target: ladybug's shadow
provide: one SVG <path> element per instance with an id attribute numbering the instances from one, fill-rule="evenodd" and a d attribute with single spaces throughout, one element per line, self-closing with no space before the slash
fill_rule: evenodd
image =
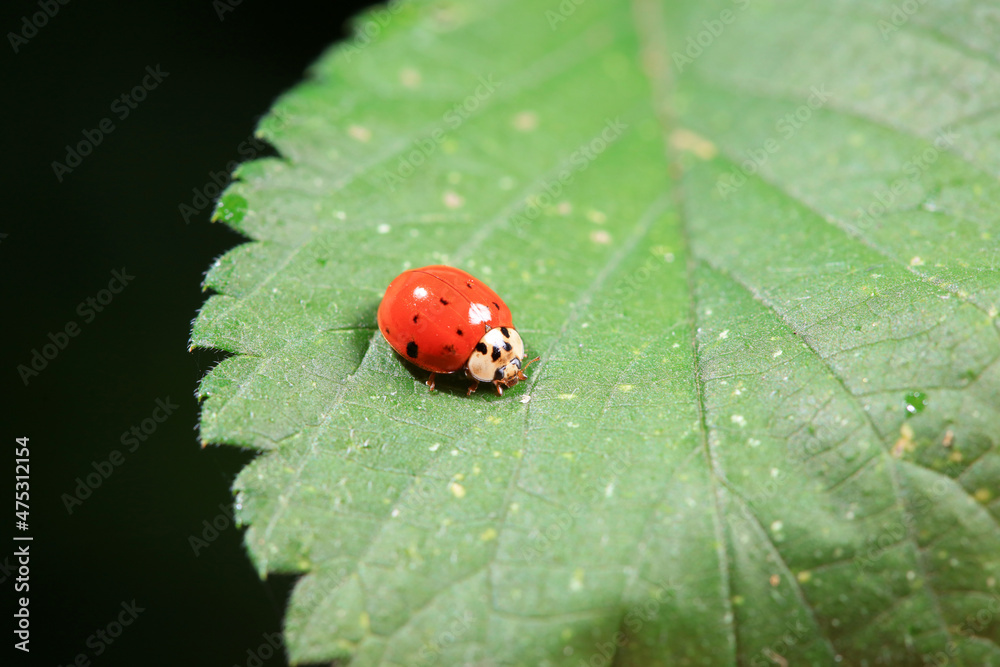
<path id="1" fill-rule="evenodd" d="M 433 395 L 438 392 L 467 398 L 471 400 L 483 396 L 497 398 L 492 385 L 480 383 L 475 392 L 467 396 L 468 389 L 472 381 L 467 378 L 462 371 L 444 374 L 440 373 L 435 374 L 435 387 L 432 392 L 426 385 L 430 372 L 422 369 L 404 359 L 406 369 L 416 382 L 425 385 L 423 390 Z M 403 358 L 397 354 L 397 358 Z"/>

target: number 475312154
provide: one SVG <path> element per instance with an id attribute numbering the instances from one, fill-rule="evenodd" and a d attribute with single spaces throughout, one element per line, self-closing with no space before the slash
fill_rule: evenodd
<path id="1" fill-rule="evenodd" d="M 16 525 L 19 530 L 28 530 L 29 504 L 29 464 L 30 454 L 28 445 L 29 439 L 26 437 L 16 438 L 15 459 L 15 515 L 17 520 Z"/>

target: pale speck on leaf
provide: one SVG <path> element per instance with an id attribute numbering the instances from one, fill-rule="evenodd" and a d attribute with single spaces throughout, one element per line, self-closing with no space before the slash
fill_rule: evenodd
<path id="1" fill-rule="evenodd" d="M 539 124 L 539 119 L 537 113 L 530 111 L 523 111 L 517 114 L 516 114 L 513 120 L 513 125 L 517 130 L 524 131 L 531 131 L 537 129 Z"/>
<path id="2" fill-rule="evenodd" d="M 714 143 L 702 136 L 691 130 L 683 128 L 678 128 L 671 133 L 670 138 L 670 145 L 676 149 L 692 153 L 702 160 L 709 160 L 715 157 L 718 151 Z"/>
<path id="3" fill-rule="evenodd" d="M 610 244 L 612 239 L 610 234 L 604 230 L 598 230 L 591 232 L 590 239 L 596 243 L 604 245 Z"/>
<path id="4" fill-rule="evenodd" d="M 466 200 L 460 195 L 452 191 L 447 191 L 442 195 L 442 200 L 446 207 L 452 209 L 456 209 L 462 207 Z"/>
<path id="5" fill-rule="evenodd" d="M 363 143 L 366 143 L 370 141 L 372 137 L 372 131 L 365 127 L 358 125 L 351 125 L 348 129 L 348 135 L 354 139 Z"/>
<path id="6" fill-rule="evenodd" d="M 416 68 L 410 67 L 404 67 L 400 72 L 399 81 L 405 88 L 415 89 L 420 86 L 422 79 L 420 72 Z"/>

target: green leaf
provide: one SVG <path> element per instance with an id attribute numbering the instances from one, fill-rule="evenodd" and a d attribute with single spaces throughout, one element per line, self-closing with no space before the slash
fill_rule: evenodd
<path id="1" fill-rule="evenodd" d="M 351 665 L 926 665 L 1000 665 L 1000 413 L 999 250 L 1000 72 L 996 6 L 986 2 L 655 2 L 443 0 L 395 4 L 359 18 L 356 36 L 320 58 L 308 79 L 278 101 L 259 129 L 281 156 L 245 163 L 221 200 L 215 216 L 253 240 L 218 259 L 204 283 L 214 291 L 193 326 L 192 345 L 233 352 L 202 383 L 201 439 L 261 450 L 236 481 L 238 515 L 258 571 L 302 573 L 288 606 L 285 644 L 294 663 L 352 657 Z M 490 283 L 508 302 L 531 356 L 541 355 L 528 380 L 499 398 L 485 390 L 466 398 L 464 380 L 439 379 L 436 393 L 381 338 L 373 317 L 386 284 L 403 269 L 433 263 L 458 265 Z"/>

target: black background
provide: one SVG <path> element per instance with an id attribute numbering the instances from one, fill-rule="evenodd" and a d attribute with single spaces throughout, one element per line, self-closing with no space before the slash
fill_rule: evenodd
<path id="1" fill-rule="evenodd" d="M 198 406 L 194 393 L 199 380 L 221 355 L 187 350 L 191 321 L 205 298 L 200 281 L 213 259 L 243 239 L 209 217 L 208 207 L 186 223 L 178 209 L 232 161 L 274 99 L 303 78 L 306 69 L 327 46 L 346 35 L 348 18 L 368 3 L 241 2 L 219 17 L 219 2 L 122 2 L 70 0 L 14 53 L 8 33 L 21 33 L 23 17 L 39 13 L 38 1 L 14 0 L 0 12 L 4 165 L 0 257 L 4 291 L 3 436 L 7 454 L 1 485 L 10 513 L 3 521 L 0 584 L 5 609 L 3 661 L 8 664 L 69 665 L 82 653 L 94 665 L 282 665 L 282 654 L 254 663 L 250 656 L 280 627 L 292 577 L 258 578 L 242 546 L 242 531 L 229 525 L 196 556 L 189 537 L 203 535 L 204 521 L 226 523 L 233 477 L 254 454 L 227 447 L 201 449 L 197 437 Z M 13 649 L 16 565 L 12 536 L 30 534 L 30 655 Z M 30 437 L 30 530 L 20 533 L 13 517 L 14 438 Z M 51 166 L 106 117 L 116 126 L 60 183 Z M 81 331 L 25 386 L 17 370 L 72 320 Z M 142 82 L 147 65 L 170 74 L 123 120 L 111 107 L 113 100 Z M 125 460 L 69 514 L 63 500 L 116 449 Z M 179 406 L 133 453 L 121 443 L 122 434 L 153 415 L 157 398 Z M 77 306 L 107 287 L 114 269 L 135 278 L 88 322 Z M 98 657 L 95 633 L 117 620 L 125 602 L 144 609 Z"/>

